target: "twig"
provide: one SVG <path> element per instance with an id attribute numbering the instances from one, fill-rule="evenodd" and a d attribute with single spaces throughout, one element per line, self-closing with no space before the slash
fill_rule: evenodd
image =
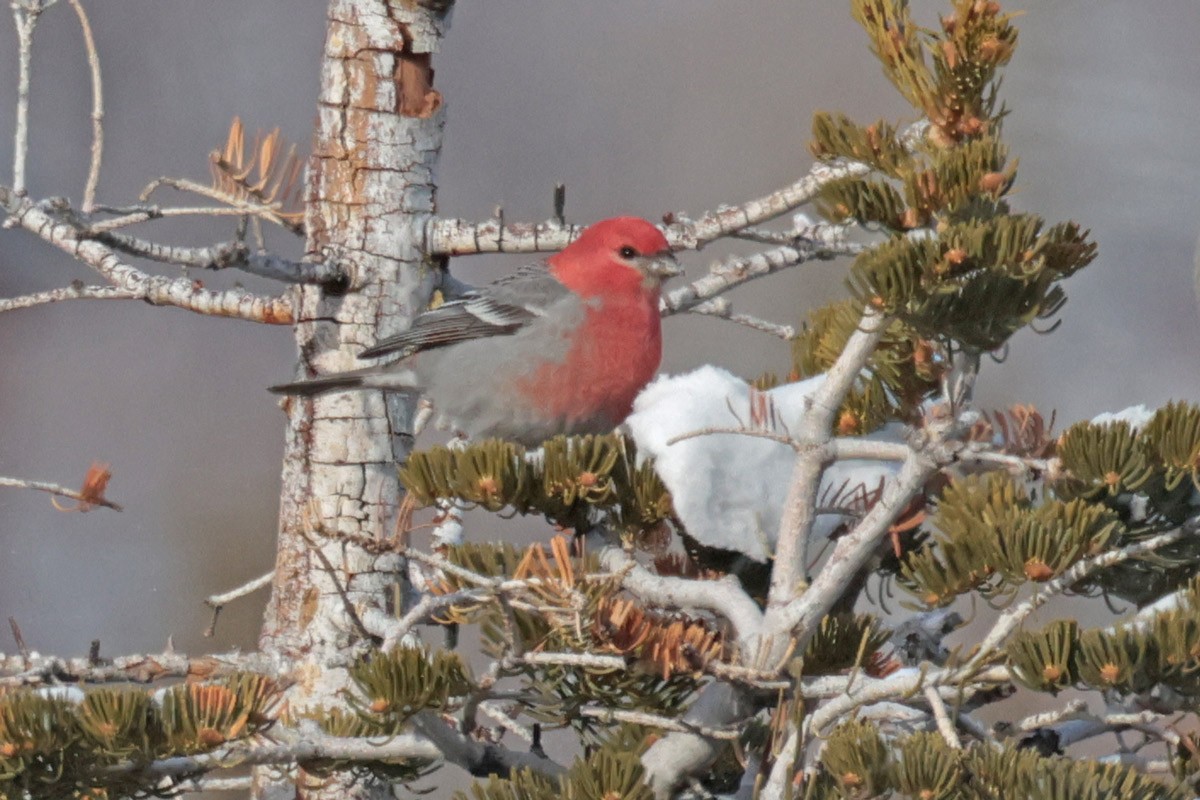
<path id="1" fill-rule="evenodd" d="M 586 706 L 580 709 L 580 715 L 608 723 L 621 722 L 647 726 L 672 731 L 695 733 L 714 739 L 732 741 L 738 739 L 741 734 L 740 729 L 732 727 L 718 728 L 689 724 L 680 720 L 649 713 L 623 710 L 605 707 L 594 707 Z"/>
<path id="2" fill-rule="evenodd" d="M 117 217 L 92 223 L 87 228 L 85 233 L 93 237 L 132 225 L 162 218 L 182 216 L 244 216 L 248 211 L 241 207 L 209 206 L 161 208 L 155 205 Z"/>
<path id="3" fill-rule="evenodd" d="M 703 215 L 698 219 L 665 226 L 668 239 L 674 249 L 696 249 L 713 240 L 774 219 L 812 200 L 827 183 L 846 177 L 866 174 L 870 169 L 864 164 L 846 163 L 831 165 L 815 164 L 806 175 L 794 183 L 775 191 L 737 206 L 725 206 Z M 425 251 L 432 255 L 460 255 L 494 252 L 530 253 L 559 250 L 571 242 L 583 228 L 579 226 L 562 226 L 557 219 L 535 224 L 524 223 L 506 224 L 497 218 L 478 223 L 449 219 L 434 219 L 427 225 L 425 233 Z"/>
<path id="4" fill-rule="evenodd" d="M 80 284 L 11 298 L 0 298 L 0 313 L 63 301 L 84 299 L 95 300 L 110 300 L 141 299 L 140 295 L 132 291 L 113 286 L 92 286 Z"/>
<path id="5" fill-rule="evenodd" d="M 109 661 L 96 663 L 88 657 L 70 658 L 34 655 L 30 657 L 0 655 L 0 687 L 31 686 L 58 683 L 148 683 L 165 678 L 207 678 L 235 672 L 254 672 L 277 677 L 283 672 L 279 666 L 265 656 L 257 654 L 228 653 L 190 658 L 183 654 L 168 651 L 160 654 L 122 656 Z"/>
<path id="6" fill-rule="evenodd" d="M 534 666 L 557 665 L 606 670 L 624 670 L 629 665 L 624 657 L 617 656 L 587 653 L 533 652 L 514 657 L 514 662 Z"/>
<path id="7" fill-rule="evenodd" d="M 121 506 L 106 499 L 67 488 L 56 484 L 5 477 L 0 477 L 0 487 L 21 488 L 45 492 L 60 497 L 71 499 L 88 506 L 99 505 L 118 511 L 122 510 Z"/>
<path id="8" fill-rule="evenodd" d="M 97 240 L 129 254 L 164 263 L 174 264 L 189 268 L 216 270 L 234 268 L 263 277 L 291 283 L 314 284 L 344 284 L 349 278 L 339 266 L 325 263 L 303 261 L 297 262 L 270 253 L 250 252 L 247 244 L 239 239 L 202 248 L 166 245 L 107 230 L 95 236 Z"/>
<path id="9" fill-rule="evenodd" d="M 331 285 L 348 283 L 349 278 L 340 267 L 331 264 L 303 261 L 293 261 L 270 253 L 250 253 L 243 260 L 230 262 L 227 266 L 238 268 L 246 272 L 267 278 L 290 283 Z"/>
<path id="10" fill-rule="evenodd" d="M 1194 533 L 1200 525 L 1194 520 L 1178 528 L 1157 535 L 1117 550 L 1109 551 L 1077 563 L 1055 579 L 1044 584 L 1028 599 L 1010 609 L 999 617 L 968 663 L 968 668 L 982 665 L 988 658 L 1027 617 L 1052 597 L 1063 592 L 1096 571 L 1122 562 L 1130 558 L 1153 552 L 1180 539 L 1187 533 Z"/>
<path id="11" fill-rule="evenodd" d="M 866 562 L 888 530 L 895 518 L 937 469 L 937 462 L 927 454 L 914 452 L 902 465 L 894 480 L 886 484 L 883 495 L 867 513 L 853 531 L 838 540 L 834 550 L 804 594 L 782 607 L 767 613 L 767 629 L 775 636 L 794 635 L 802 648 L 816 631 L 818 622 L 829 612 L 852 577 Z"/>
<path id="12" fill-rule="evenodd" d="M 236 742 L 199 755 L 164 758 L 148 763 L 126 762 L 106 768 L 109 775 L 131 775 L 157 777 L 177 777 L 217 769 L 251 765 L 300 763 L 316 759 L 333 759 L 359 761 L 380 761 L 406 758 L 432 760 L 442 756 L 437 747 L 426 738 L 409 733 L 377 738 L 338 738 L 325 736 L 306 738 L 286 743 Z M 273 736 L 281 733 L 273 729 Z"/>
<path id="13" fill-rule="evenodd" d="M 269 221 L 301 236 L 304 232 L 304 225 L 281 214 L 278 209 L 268 205 L 247 202 L 240 198 L 193 181 L 164 176 L 154 180 L 145 187 L 139 196 L 140 200 L 144 202 L 158 189 L 165 186 L 181 191 L 193 193 L 226 204 L 241 213 Z"/>
<path id="14" fill-rule="evenodd" d="M 918 668 L 905 668 L 885 678 L 869 679 L 861 676 L 850 686 L 806 717 L 805 726 L 818 735 L 829 726 L 857 708 L 886 700 L 909 697 L 928 687 L 934 687 L 953 698 L 973 687 L 991 684 L 1007 684 L 1011 680 L 1008 670 L 1003 667 L 993 667 L 987 670 L 973 673 L 963 668 L 941 668 L 929 670 Z"/>
<path id="15" fill-rule="evenodd" d="M 30 658 L 30 651 L 25 642 L 22 631 L 15 617 L 9 615 L 8 620 L 14 641 L 23 660 L 27 665 Z"/>
<path id="16" fill-rule="evenodd" d="M 218 616 L 225 605 L 270 585 L 274 575 L 273 570 L 227 592 L 210 595 L 204 602 L 213 609 L 210 625 L 203 635 L 209 637 L 214 636 Z"/>
<path id="17" fill-rule="evenodd" d="M 767 780 L 758 796 L 758 800 L 783 800 L 787 795 L 787 790 L 795 772 L 796 762 L 799 756 L 801 732 L 798 726 L 789 721 L 787 737 L 777 753 Z"/>
<path id="18" fill-rule="evenodd" d="M 1076 699 L 1067 703 L 1061 708 L 1028 716 L 1016 724 L 1015 729 L 1027 732 L 1053 725 L 1068 717 L 1079 715 L 1087 710 L 1087 702 L 1082 699 Z"/>
<path id="19" fill-rule="evenodd" d="M 958 736 L 954 723 L 950 718 L 945 704 L 936 687 L 926 686 L 923 693 L 931 707 L 938 731 L 949 747 L 956 750 L 962 750 L 962 743 Z"/>
<path id="20" fill-rule="evenodd" d="M 838 251 L 822 245 L 806 243 L 798 246 L 785 246 L 771 249 L 747 256 L 733 256 L 715 264 L 706 275 L 686 285 L 674 289 L 662 297 L 660 310 L 664 317 L 684 311 L 742 284 L 815 259 L 827 260 L 839 255 Z"/>
<path id="21" fill-rule="evenodd" d="M 796 336 L 796 329 L 792 326 L 775 323 L 746 314 L 734 313 L 730 302 L 726 298 L 717 297 L 694 306 L 687 311 L 691 313 L 707 315 L 725 319 L 780 338 L 786 341 L 792 341 Z"/>
<path id="22" fill-rule="evenodd" d="M 184 278 L 171 279 L 147 274 L 124 262 L 113 248 L 87 236 L 80 227 L 43 207 L 17 195 L 8 187 L 0 186 L 0 206 L 11 215 L 9 220 L 89 266 L 114 285 L 154 305 L 171 305 L 207 315 L 232 317 L 269 324 L 292 324 L 292 304 L 289 296 L 262 297 L 237 288 L 220 291 L 205 290 L 199 282 Z"/>
<path id="23" fill-rule="evenodd" d="M 82 213 L 91 214 L 94 207 L 102 159 L 104 138 L 103 123 L 103 91 L 99 61 L 91 26 L 80 0 L 69 0 L 79 20 L 85 45 L 91 77 L 92 91 L 92 108 L 91 112 L 92 130 L 91 154 L 88 173 L 81 206 Z"/>
<path id="24" fill-rule="evenodd" d="M 32 3 L 12 2 L 12 9 L 18 40 L 18 62 L 17 101 L 15 118 L 13 165 L 13 192 L 18 196 L 26 195 L 26 166 L 28 150 L 29 128 L 28 129 L 33 34 L 43 7 L 39 0 Z"/>
<path id="25" fill-rule="evenodd" d="M 99 241 L 125 253 L 157 262 L 199 269 L 220 269 L 243 262 L 248 256 L 248 248 L 245 242 L 237 239 L 204 247 L 189 247 L 163 244 L 116 232 L 107 232 L 93 236 Z"/>

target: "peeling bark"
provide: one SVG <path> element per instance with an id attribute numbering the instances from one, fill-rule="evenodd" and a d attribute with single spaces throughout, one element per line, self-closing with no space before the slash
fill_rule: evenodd
<path id="1" fill-rule="evenodd" d="M 307 251 L 322 258 L 332 253 L 349 274 L 350 288 L 336 293 L 317 285 L 294 289 L 295 334 L 304 376 L 354 368 L 357 352 L 381 337 L 403 330 L 427 304 L 436 276 L 423 262 L 423 229 L 434 209 L 434 170 L 442 142 L 441 97 L 432 87 L 431 53 L 436 50 L 448 18 L 445 9 L 385 0 L 331 0 L 322 66 L 317 131 L 308 170 L 306 203 Z M 276 571 L 259 645 L 264 653 L 284 659 L 298 680 L 288 693 L 290 711 L 341 704 L 347 681 L 346 666 L 369 645 L 358 619 L 368 608 L 385 611 L 400 567 L 396 556 L 371 554 L 333 533 L 375 539 L 389 535 L 399 498 L 395 464 L 408 454 L 413 406 L 407 399 L 357 392 L 282 401 L 287 420 Z M 296 786 L 297 797 L 391 797 L 385 786 L 349 776 L 324 785 L 300 776 Z M 261 772 L 256 777 L 256 796 L 265 797 L 288 790 Z"/>

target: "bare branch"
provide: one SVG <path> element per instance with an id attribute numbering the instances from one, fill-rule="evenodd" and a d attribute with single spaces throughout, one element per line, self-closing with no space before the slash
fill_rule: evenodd
<path id="1" fill-rule="evenodd" d="M 184 781 L 172 787 L 172 791 L 181 793 L 190 792 L 239 792 L 248 793 L 253 785 L 253 778 L 249 775 L 233 777 L 200 777 Z"/>
<path id="2" fill-rule="evenodd" d="M 81 507 L 99 505 L 118 511 L 122 510 L 121 506 L 100 496 L 66 488 L 56 484 L 38 481 L 34 481 L 5 477 L 0 477 L 0 487 L 19 488 L 29 489 L 48 493 L 52 495 L 77 501 Z"/>
<path id="3" fill-rule="evenodd" d="M 20 197 L 26 195 L 26 168 L 29 133 L 28 129 L 33 35 L 40 15 L 44 8 L 40 0 L 33 2 L 15 2 L 11 3 L 18 40 L 18 92 L 15 119 L 13 163 L 13 192 Z"/>
<path id="4" fill-rule="evenodd" d="M 821 244 L 803 243 L 796 246 L 785 246 L 767 250 L 747 256 L 733 256 L 715 264 L 708 274 L 686 285 L 673 289 L 662 297 L 660 308 L 664 316 L 688 310 L 708 299 L 724 293 L 739 285 L 815 259 L 827 260 L 841 253 Z"/>
<path id="5" fill-rule="evenodd" d="M 90 214 L 94 207 L 102 159 L 104 138 L 103 121 L 103 91 L 99 60 L 90 23 L 80 0 L 68 0 L 78 16 L 84 40 L 91 75 L 92 93 L 92 108 L 91 112 L 92 130 L 92 139 L 90 163 L 81 206 L 83 213 Z"/>
<path id="6" fill-rule="evenodd" d="M 214 635 L 218 617 L 225 605 L 269 586 L 274 576 L 273 570 L 227 592 L 210 595 L 204 602 L 213 609 L 212 619 L 209 626 L 204 635 L 209 638 Z"/>
<path id="7" fill-rule="evenodd" d="M 292 324 L 292 303 L 288 297 L 262 297 L 237 288 L 220 291 L 205 290 L 199 282 L 184 278 L 171 279 L 147 274 L 122 261 L 112 247 L 94 239 L 89 239 L 79 227 L 25 198 L 19 197 L 10 189 L 0 186 L 0 204 L 10 215 L 13 222 L 93 268 L 112 284 L 154 305 L 170 305 L 213 316 L 223 316 L 271 324 Z"/>
<path id="8" fill-rule="evenodd" d="M 263 204 L 250 202 L 238 197 L 186 179 L 173 178 L 164 176 L 156 179 L 145 187 L 139 197 L 144 203 L 158 188 L 167 187 L 181 191 L 193 193 L 226 204 L 237 213 L 253 216 L 276 224 L 298 235 L 304 235 L 303 224 L 281 213 L 277 208 Z M 135 209 L 130 213 L 153 213 L 157 206 L 144 209 Z M 170 209 L 157 209 L 162 213 Z"/>
<path id="9" fill-rule="evenodd" d="M 787 724 L 788 735 L 776 756 L 767 780 L 759 796 L 759 800 L 782 800 L 786 795 L 795 771 L 796 760 L 799 756 L 800 744 L 800 731 L 798 726 L 790 721 Z"/>
<path id="10" fill-rule="evenodd" d="M 922 692 L 929 703 L 935 720 L 938 731 L 950 748 L 957 750 L 962 750 L 962 743 L 957 734 L 954 723 L 949 716 L 945 703 L 937 689 L 928 685 Z"/>
<path id="11" fill-rule="evenodd" d="M 886 484 L 883 495 L 850 534 L 840 538 L 832 553 L 803 595 L 774 611 L 768 610 L 766 625 L 771 633 L 778 636 L 788 636 L 794 632 L 801 648 L 815 632 L 819 620 L 828 613 L 853 575 L 864 565 L 896 517 L 937 469 L 937 461 L 925 454 L 914 452 L 902 465 L 894 480 Z M 779 570 L 780 558 L 777 551 L 776 570 Z"/>
<path id="12" fill-rule="evenodd" d="M 157 219 L 182 216 L 244 216 L 249 212 L 242 207 L 210 206 L 184 207 L 171 207 L 147 206 L 130 212 L 121 216 L 93 223 L 87 226 L 85 234 L 95 236 L 133 225 Z"/>
<path id="13" fill-rule="evenodd" d="M 232 262 L 228 265 L 258 276 L 290 283 L 327 285 L 346 284 L 349 279 L 345 272 L 338 266 L 325 263 L 302 261 L 293 261 L 270 253 L 249 253 L 242 262 Z"/>
<path id="14" fill-rule="evenodd" d="M 237 240 L 201 247 L 188 247 L 163 244 L 138 238 L 125 233 L 104 232 L 91 237 L 124 253 L 158 262 L 199 269 L 220 269 L 240 263 L 248 257 L 248 248 L 245 242 Z"/>
<path id="15" fill-rule="evenodd" d="M 712 739 L 732 741 L 740 737 L 742 730 L 738 727 L 710 728 L 705 726 L 689 724 L 680 720 L 649 713 L 591 706 L 581 708 L 579 712 L 582 716 L 597 719 L 606 723 L 622 722 L 658 728 L 663 730 L 696 733 Z"/>
<path id="16" fill-rule="evenodd" d="M 722 297 L 717 297 L 699 304 L 689 309 L 690 313 L 707 315 L 729 320 L 753 329 L 767 333 L 787 341 L 793 340 L 796 336 L 796 329 L 792 326 L 775 323 L 746 314 L 734 313 L 731 302 Z"/>
<path id="17" fill-rule="evenodd" d="M 827 183 L 849 176 L 867 174 L 869 167 L 855 163 L 828 164 L 820 163 L 813 166 L 808 174 L 794 183 L 762 197 L 750 200 L 738 206 L 725 206 L 703 215 L 698 219 L 667 225 L 665 232 L 674 249 L 698 249 L 708 242 L 774 219 L 812 200 Z M 556 219 L 536 224 L 521 223 L 506 225 L 498 218 L 475 224 L 460 220 L 435 219 L 430 222 L 425 231 L 425 251 L 432 255 L 459 255 L 494 252 L 527 253 L 556 251 L 566 246 L 581 232 L 582 226 L 562 225 Z"/>
<path id="18" fill-rule="evenodd" d="M 987 685 L 1008 684 L 1011 679 L 1006 667 L 995 667 L 973 674 L 964 668 L 955 669 L 947 668 L 928 670 L 917 668 L 905 668 L 884 678 L 875 679 L 860 677 L 852 684 L 847 684 L 844 690 L 806 717 L 805 724 L 809 730 L 819 735 L 831 725 L 842 719 L 857 708 L 886 700 L 910 697 L 928 687 L 936 688 L 942 696 L 953 700 L 964 694 Z"/>
<path id="19" fill-rule="evenodd" d="M 147 683 L 166 678 L 184 678 L 203 679 L 238 672 L 253 672 L 274 676 L 282 674 L 280 668 L 264 656 L 257 654 L 230 653 L 192 657 L 171 651 L 158 654 L 122 656 L 108 661 L 98 661 L 88 658 L 65 658 L 34 654 L 28 658 L 18 655 L 0 655 L 0 686 L 30 686 L 65 683 L 95 684 L 121 682 Z"/>
<path id="20" fill-rule="evenodd" d="M 297 262 L 269 253 L 251 252 L 244 241 L 238 240 L 198 248 L 160 244 L 121 233 L 104 231 L 93 238 L 131 255 L 190 268 L 215 270 L 234 268 L 263 277 L 293 283 L 330 285 L 347 283 L 348 277 L 341 268 L 330 264 L 303 261 Z"/>
<path id="21" fill-rule="evenodd" d="M 93 286 L 78 284 L 67 287 L 11 298 L 0 298 L 0 313 L 63 301 L 80 299 L 101 300 L 141 299 L 141 295 L 132 291 L 112 286 Z"/>
<path id="22" fill-rule="evenodd" d="M 324 736 L 314 736 L 284 743 L 239 742 L 221 747 L 207 753 L 161 759 L 149 763 L 127 762 L 110 767 L 107 771 L 110 775 L 142 775 L 150 777 L 171 777 L 188 776 L 211 770 L 249 765 L 301 763 L 316 759 L 333 759 L 357 761 L 382 761 L 408 758 L 434 761 L 442 756 L 440 750 L 426 738 L 410 734 L 399 734 L 383 738 L 339 738 Z M 273 737 L 283 734 L 279 729 L 271 729 Z"/>
<path id="23" fill-rule="evenodd" d="M 811 452 L 803 452 L 797 457 L 781 520 L 769 595 L 768 606 L 777 608 L 787 604 L 804 581 L 809 535 L 816 516 L 816 501 L 823 469 L 823 454 L 815 449 Z M 826 379 L 812 395 L 810 406 L 802 418 L 796 439 L 803 446 L 822 445 L 831 439 L 835 413 L 870 358 L 888 323 L 882 315 L 868 308 L 864 312 L 862 325 L 850 338 L 838 359 L 826 374 Z"/>

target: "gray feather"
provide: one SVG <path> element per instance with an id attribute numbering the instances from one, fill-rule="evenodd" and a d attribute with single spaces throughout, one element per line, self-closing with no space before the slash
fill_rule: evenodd
<path id="1" fill-rule="evenodd" d="M 543 315 L 547 307 L 570 293 L 549 271 L 545 262 L 533 265 L 527 265 L 514 273 L 464 296 L 418 315 L 408 330 L 379 341 L 359 354 L 359 358 L 372 358 L 388 355 L 409 355 L 419 351 L 476 339 L 513 334 L 534 319 Z"/>

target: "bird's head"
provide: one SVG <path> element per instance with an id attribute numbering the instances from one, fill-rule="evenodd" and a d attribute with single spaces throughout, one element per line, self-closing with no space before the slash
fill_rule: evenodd
<path id="1" fill-rule="evenodd" d="M 663 233 L 649 221 L 635 217 L 616 217 L 598 222 L 587 228 L 579 237 L 560 253 L 550 259 L 558 275 L 569 284 L 574 282 L 573 278 L 587 278 L 609 284 L 620 277 L 623 268 L 634 271 L 639 282 L 644 288 L 656 290 L 661 282 L 682 273 Z"/>

